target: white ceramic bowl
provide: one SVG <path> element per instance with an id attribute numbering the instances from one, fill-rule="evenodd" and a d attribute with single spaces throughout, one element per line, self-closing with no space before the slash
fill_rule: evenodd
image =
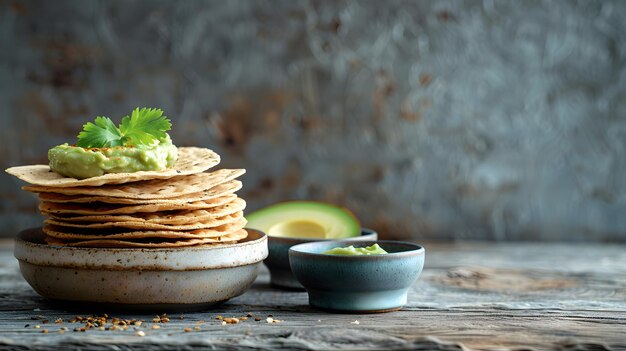
<path id="1" fill-rule="evenodd" d="M 15 242 L 14 256 L 18 259 L 21 273 L 34 290 L 44 297 L 57 300 L 120 305 L 131 308 L 178 309 L 197 309 L 217 304 L 244 293 L 256 279 L 261 263 L 268 255 L 267 236 L 260 231 L 248 229 L 249 236 L 240 243 L 220 245 L 159 249 L 114 248 L 91 248 L 52 246 L 44 243 L 41 227 L 20 232 Z"/>

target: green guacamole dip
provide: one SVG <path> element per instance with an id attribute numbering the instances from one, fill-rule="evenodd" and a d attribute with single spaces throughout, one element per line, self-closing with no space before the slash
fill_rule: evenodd
<path id="1" fill-rule="evenodd" d="M 355 248 L 354 246 L 342 247 L 337 247 L 323 252 L 323 254 L 340 255 L 370 255 L 389 254 L 377 244 L 372 245 L 367 247 L 359 247 Z"/>
<path id="2" fill-rule="evenodd" d="M 171 166 L 176 162 L 178 155 L 177 147 L 172 144 L 171 138 L 167 135 L 153 145 L 132 147 L 120 146 L 108 148 L 85 148 L 64 144 L 54 147 L 48 151 L 49 164 L 51 169 L 62 175 L 79 179 L 94 177 L 109 173 L 121 173 L 141 171 L 154 171 L 163 170 Z"/>

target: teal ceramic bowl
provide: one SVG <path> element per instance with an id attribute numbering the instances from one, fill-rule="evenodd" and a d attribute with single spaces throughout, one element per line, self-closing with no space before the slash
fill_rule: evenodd
<path id="1" fill-rule="evenodd" d="M 289 263 L 289 250 L 292 246 L 305 243 L 327 241 L 327 239 L 295 238 L 268 236 L 268 243 L 269 255 L 264 261 L 270 272 L 270 280 L 272 285 L 278 287 L 282 288 L 304 290 L 303 286 L 296 280 L 292 273 Z M 378 236 L 374 230 L 362 228 L 360 236 L 351 238 L 342 239 L 343 241 L 366 240 L 377 240 Z"/>
<path id="2" fill-rule="evenodd" d="M 327 241 L 296 245 L 289 249 L 290 266 L 295 276 L 308 292 L 310 305 L 323 309 L 343 312 L 372 313 L 397 310 L 406 304 L 408 291 L 418 278 L 423 269 L 425 257 L 425 248 L 412 243 L 393 241 L 369 241 L 365 242 L 343 241 Z M 351 256 L 322 254 L 321 252 L 337 247 L 343 247 L 351 245 L 358 247 L 370 246 L 377 242 L 389 254 Z"/>

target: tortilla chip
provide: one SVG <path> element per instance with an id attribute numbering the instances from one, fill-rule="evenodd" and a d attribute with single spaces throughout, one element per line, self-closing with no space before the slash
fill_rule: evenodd
<path id="1" fill-rule="evenodd" d="M 100 202 L 114 204 L 128 204 L 132 205 L 145 204 L 161 204 L 180 205 L 193 202 L 209 200 L 231 194 L 241 189 L 242 183 L 237 180 L 231 180 L 201 192 L 184 195 L 176 197 L 161 199 L 141 199 L 101 196 L 66 195 L 58 194 L 53 195 L 57 203 L 62 199 L 67 202 L 79 203 Z M 43 197 L 45 193 L 41 193 L 39 197 Z"/>
<path id="2" fill-rule="evenodd" d="M 166 211 L 200 210 L 223 206 L 232 202 L 239 198 L 234 194 L 229 194 L 223 196 L 207 200 L 178 204 L 155 204 L 123 205 L 109 204 L 97 202 L 91 203 L 67 203 L 42 201 L 39 206 L 41 213 L 47 216 L 52 216 L 63 217 L 81 215 L 92 215 L 96 216 L 101 215 L 124 215 L 140 213 L 144 214 L 148 213 Z M 40 199 L 43 200 L 43 194 L 40 194 Z"/>
<path id="3" fill-rule="evenodd" d="M 200 173 L 183 176 L 178 176 L 165 179 L 157 179 L 121 184 L 104 185 L 96 187 L 61 187 L 39 186 L 24 186 L 23 189 L 31 192 L 40 193 L 50 193 L 66 195 L 76 195 L 99 196 L 139 199 L 163 199 L 181 196 L 194 193 L 198 193 L 234 179 L 245 173 L 245 169 L 222 169 L 208 173 Z"/>
<path id="4" fill-rule="evenodd" d="M 12 167 L 7 169 L 6 172 L 18 178 L 31 184 L 43 186 L 58 187 L 99 186 L 106 184 L 119 184 L 138 181 L 154 179 L 165 179 L 177 176 L 201 173 L 219 164 L 220 160 L 219 155 L 209 149 L 193 147 L 180 147 L 178 150 L 179 156 L 177 161 L 172 167 L 162 171 L 142 171 L 130 173 L 111 173 L 95 177 L 80 180 L 73 178 L 63 176 L 51 170 L 48 165 L 36 165 Z"/>
<path id="5" fill-rule="evenodd" d="M 243 217 L 237 221 L 221 225 L 217 227 L 184 231 L 162 230 L 139 230 L 131 231 L 122 228 L 108 229 L 97 229 L 73 228 L 47 224 L 43 228 L 43 232 L 48 236 L 66 240 L 82 240 L 105 239 L 113 239 L 130 240 L 146 238 L 205 238 L 220 237 L 234 232 L 244 228 L 247 222 Z"/>
<path id="6" fill-rule="evenodd" d="M 243 217 L 243 212 L 239 211 L 230 215 L 216 218 L 207 218 L 200 220 L 191 218 L 187 223 L 179 224 L 167 224 L 144 221 L 125 221 L 103 222 L 86 222 L 78 223 L 49 218 L 43 222 L 47 225 L 52 225 L 61 227 L 71 228 L 93 229 L 124 228 L 142 230 L 154 230 L 181 231 L 201 229 L 212 228 L 231 223 L 240 221 Z"/>
<path id="7" fill-rule="evenodd" d="M 164 248 L 181 247 L 203 245 L 214 245 L 233 244 L 246 238 L 248 234 L 244 228 L 237 231 L 223 236 L 206 238 L 180 239 L 155 238 L 132 240 L 98 239 L 77 241 L 63 240 L 52 237 L 46 236 L 45 240 L 48 244 L 53 245 L 79 247 L 93 247 L 126 248 Z"/>
<path id="8" fill-rule="evenodd" d="M 86 215 L 67 215 L 51 213 L 42 211 L 43 214 L 53 219 L 64 222 L 76 223 L 105 222 L 146 222 L 172 225 L 190 223 L 207 219 L 223 217 L 244 210 L 246 205 L 245 201 L 239 198 L 235 198 L 230 203 L 206 209 L 178 210 L 163 211 L 143 213 L 136 211 L 128 214 L 116 215 L 108 214 Z"/>

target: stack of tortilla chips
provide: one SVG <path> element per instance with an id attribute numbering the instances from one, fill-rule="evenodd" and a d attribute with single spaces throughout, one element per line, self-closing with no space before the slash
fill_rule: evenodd
<path id="1" fill-rule="evenodd" d="M 179 159 L 173 167 L 163 171 L 145 171 L 130 173 L 113 173 L 81 180 L 61 176 L 43 165 L 14 167 L 6 171 L 34 185 L 24 186 L 25 190 L 39 194 L 40 201 L 39 210 L 47 217 L 43 229 L 46 242 L 56 245 L 95 247 L 125 247 L 156 248 L 225 243 L 234 243 L 247 237 L 247 232 L 243 229 L 246 223 L 243 213 L 246 203 L 234 193 L 243 185 L 235 179 L 246 172 L 242 169 L 223 169 L 211 172 L 205 172 L 219 163 L 220 157 L 212 151 L 200 148 L 184 147 L 179 149 Z"/>

